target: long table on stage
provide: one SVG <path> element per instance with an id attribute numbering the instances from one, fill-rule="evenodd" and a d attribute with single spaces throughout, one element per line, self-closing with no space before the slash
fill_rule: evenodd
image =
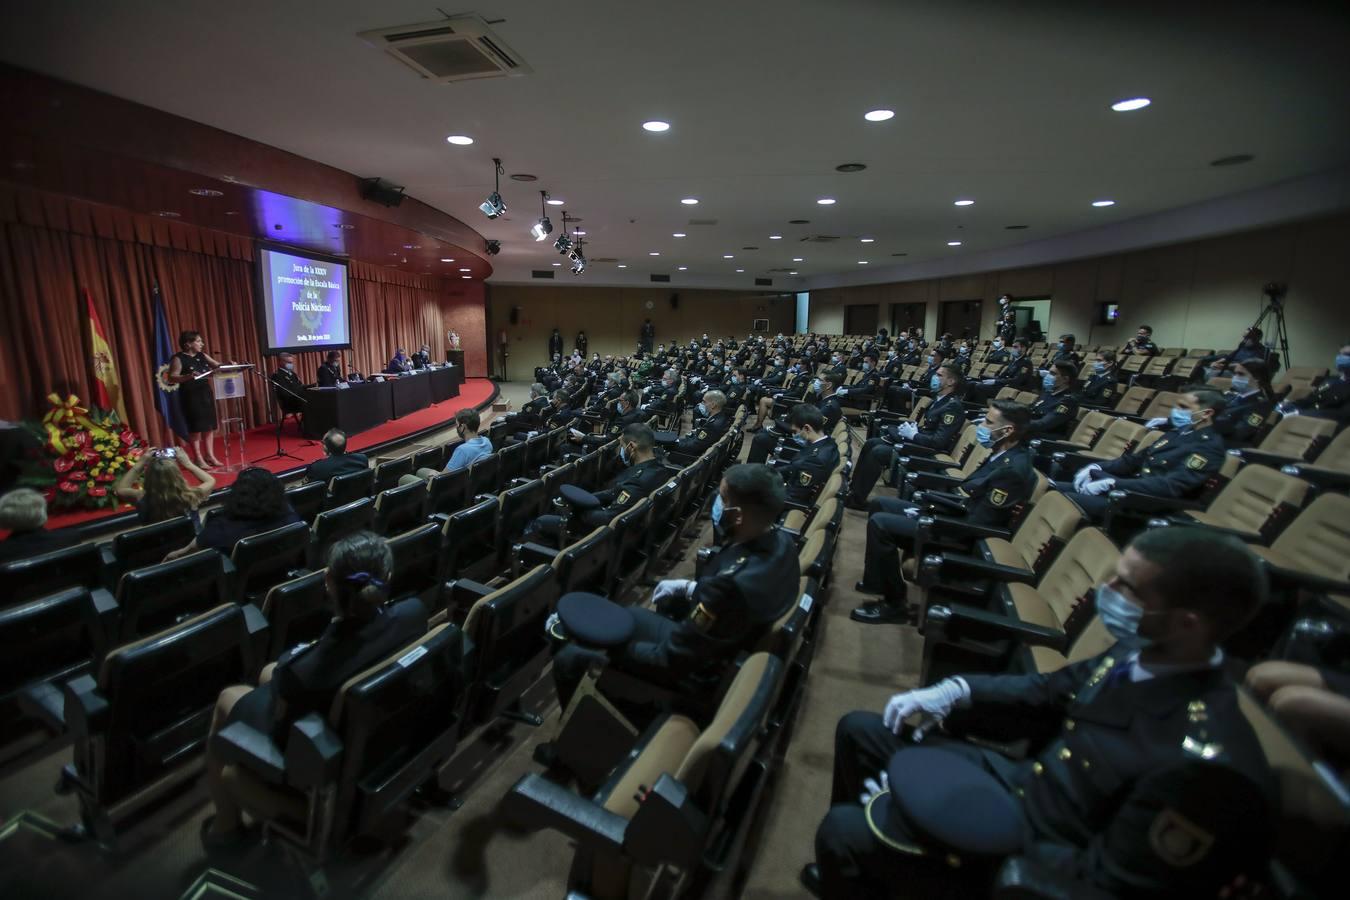
<path id="1" fill-rule="evenodd" d="M 437 369 L 379 382 L 352 383 L 346 388 L 307 388 L 303 434 L 310 439 L 320 438 L 331 428 L 339 428 L 350 436 L 457 396 L 464 379 L 462 367 Z"/>

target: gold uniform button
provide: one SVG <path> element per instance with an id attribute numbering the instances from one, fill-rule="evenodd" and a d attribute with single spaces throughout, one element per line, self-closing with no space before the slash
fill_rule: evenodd
<path id="1" fill-rule="evenodd" d="M 1072 757 L 1072 753 L 1070 749 L 1064 746 L 1058 753 L 1058 758 L 1062 761 L 1067 761 Z"/>
<path id="2" fill-rule="evenodd" d="M 1037 776 L 1042 776 L 1044 772 L 1044 768 L 1043 764 L 1038 761 L 1033 763 L 1032 772 Z"/>
<path id="3" fill-rule="evenodd" d="M 1084 758 L 1081 762 L 1083 770 L 1087 770 L 1090 769 L 1090 761 Z"/>
<path id="4" fill-rule="evenodd" d="M 1075 729 L 1076 725 L 1075 721 L 1071 719 L 1066 719 L 1064 725 L 1065 730 L 1069 731 L 1073 731 Z"/>

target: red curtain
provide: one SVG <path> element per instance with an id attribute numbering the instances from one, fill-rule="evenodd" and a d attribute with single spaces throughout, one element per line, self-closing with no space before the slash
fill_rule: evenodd
<path id="1" fill-rule="evenodd" d="M 170 434 L 157 413 L 153 373 L 153 324 L 150 301 L 152 286 L 159 284 L 174 341 L 179 330 L 201 330 L 209 353 L 217 359 L 256 363 L 264 375 L 275 363 L 262 357 L 255 318 L 253 244 L 249 239 L 36 191 L 0 186 L 0 381 L 0 419 L 22 419 L 42 414 L 48 392 L 73 393 L 86 401 L 94 394 L 80 288 L 87 289 L 107 330 L 132 426 L 155 444 L 169 443 Z M 478 281 L 457 283 L 354 262 L 348 268 L 353 347 L 348 359 L 365 373 L 380 371 L 398 345 L 412 351 L 424 341 L 439 353 L 446 345 L 446 330 L 456 329 L 462 338 L 468 376 L 486 375 L 483 285 Z M 245 416 L 249 428 L 268 420 L 265 384 L 252 378 Z M 297 372 L 312 382 L 322 352 L 298 353 Z"/>

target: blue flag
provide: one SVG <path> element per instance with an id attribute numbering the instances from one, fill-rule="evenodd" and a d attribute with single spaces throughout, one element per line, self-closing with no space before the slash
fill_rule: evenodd
<path id="1" fill-rule="evenodd" d="M 168 325 L 163 302 L 158 286 L 152 287 L 152 308 L 154 319 L 154 357 L 157 407 L 166 424 L 179 439 L 188 440 L 187 424 L 182 411 L 181 399 L 177 390 L 169 391 L 164 389 L 166 377 L 175 352 Z"/>

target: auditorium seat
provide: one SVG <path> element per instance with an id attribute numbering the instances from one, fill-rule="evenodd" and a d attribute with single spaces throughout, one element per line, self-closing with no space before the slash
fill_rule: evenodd
<path id="1" fill-rule="evenodd" d="M 275 585 L 304 573 L 310 539 L 310 529 L 302 522 L 295 522 L 277 529 L 243 538 L 237 541 L 229 557 L 230 599 L 240 603 L 257 603 Z"/>
<path id="2" fill-rule="evenodd" d="M 435 781 L 439 768 L 453 756 L 465 723 L 464 636 L 458 627 L 446 623 L 344 682 L 326 715 L 311 713 L 292 724 L 283 748 L 245 722 L 233 722 L 214 736 L 211 752 L 226 763 L 222 776 L 245 810 L 262 822 L 267 837 L 296 849 L 309 864 L 321 866 L 359 836 L 388 846 L 396 844 L 410 823 L 408 804 L 417 788 Z"/>
<path id="3" fill-rule="evenodd" d="M 424 447 L 413 454 L 411 468 L 414 473 L 425 468 L 440 472 L 448 460 L 447 449 L 445 445 L 430 447 Z"/>
<path id="4" fill-rule="evenodd" d="M 328 549 L 338 540 L 358 531 L 370 529 L 374 516 L 374 501 L 368 496 L 346 504 L 328 509 L 317 516 L 311 528 L 309 559 L 311 567 L 325 566 Z"/>
<path id="5" fill-rule="evenodd" d="M 1350 429 L 1343 429 L 1316 457 L 1312 462 L 1292 463 L 1283 467 L 1282 471 L 1312 483 L 1319 489 L 1344 491 L 1350 488 Z"/>
<path id="6" fill-rule="evenodd" d="M 1245 540 L 1269 543 L 1290 523 L 1303 507 L 1309 494 L 1309 484 L 1298 478 L 1261 465 L 1245 465 L 1205 508 L 1195 508 L 1198 504 L 1173 498 L 1157 498 L 1133 494 L 1111 495 L 1108 506 L 1108 518 L 1126 511 L 1141 511 L 1160 514 L 1149 522 L 1150 526 L 1198 524 L 1232 533 Z"/>
<path id="7" fill-rule="evenodd" d="M 427 483 L 419 479 L 414 482 L 384 490 L 375 497 L 372 528 L 376 533 L 387 536 L 413 528 L 425 520 L 424 511 L 427 493 Z"/>
<path id="8" fill-rule="evenodd" d="M 320 569 L 273 586 L 264 598 L 261 609 L 268 626 L 269 642 L 265 660 L 276 661 L 284 651 L 317 639 L 334 616 L 334 610 L 328 600 L 325 581 L 326 569 Z"/>
<path id="9" fill-rule="evenodd" d="M 174 782 L 193 774 L 219 692 L 227 685 L 251 681 L 262 664 L 255 650 L 267 627 L 258 609 L 225 603 L 166 629 L 111 650 L 92 673 L 72 679 L 64 684 L 63 723 L 73 742 L 73 762 L 63 769 L 59 792 L 74 791 L 79 800 L 83 828 L 106 847 L 115 843 L 114 825 Z"/>
<path id="10" fill-rule="evenodd" d="M 73 587 L 27 602 L 0 608 L 0 732 L 9 737 L 19 733 L 18 721 L 24 713 L 58 731 L 61 719 L 62 700 L 61 685 L 65 681 L 85 673 L 106 654 L 108 636 L 118 608 L 111 594 L 102 588 Z"/>
<path id="11" fill-rule="evenodd" d="M 103 588 L 106 578 L 99 549 L 94 543 L 83 543 L 39 555 L 0 564 L 0 583 L 6 588 L 2 605 L 8 605 L 30 600 L 71 587 Z"/>
<path id="12" fill-rule="evenodd" d="M 371 492 L 377 494 L 395 487 L 399 485 L 399 479 L 414 472 L 412 456 L 404 456 L 394 459 L 377 463 L 374 468 L 374 483 Z"/>
<path id="13" fill-rule="evenodd" d="M 430 614 L 440 588 L 441 551 L 442 547 L 440 526 L 435 523 L 425 523 L 420 526 L 387 539 L 387 544 L 393 556 L 393 562 L 388 589 L 389 597 L 391 602 L 414 596 L 420 599 Z"/>
<path id="14" fill-rule="evenodd" d="M 612 518 L 609 527 L 614 531 L 614 543 L 610 571 L 607 577 L 608 589 L 604 594 L 617 602 L 621 602 L 624 595 L 635 586 L 646 569 L 652 529 L 652 498 L 648 496 Z"/>
<path id="15" fill-rule="evenodd" d="M 1295 463 L 1313 459 L 1330 443 L 1337 429 L 1337 423 L 1332 420 L 1300 415 L 1283 417 L 1256 447 L 1229 451 L 1240 456 L 1244 461 L 1260 463 L 1276 467 L 1289 463 Z"/>
<path id="16" fill-rule="evenodd" d="M 527 439 L 526 444 L 524 468 L 526 473 L 531 477 L 537 476 L 541 467 L 550 461 L 549 434 L 539 433 Z"/>
<path id="17" fill-rule="evenodd" d="M 1324 593 L 1344 592 L 1350 585 L 1350 497 L 1334 493 L 1325 493 L 1313 500 L 1268 547 L 1254 545 L 1250 548 L 1265 561 L 1275 587 L 1290 585 Z"/>
<path id="18" fill-rule="evenodd" d="M 1047 457 L 1052 453 L 1058 451 L 1072 452 L 1091 449 L 1113 422 L 1115 418 L 1100 410 L 1088 409 L 1079 420 L 1074 429 L 1066 439 L 1060 440 L 1045 438 L 1037 438 L 1030 441 L 1029 445 L 1037 457 Z"/>
<path id="19" fill-rule="evenodd" d="M 162 561 L 169 552 L 186 546 L 197 536 L 191 519 L 186 516 L 181 516 L 123 532 L 99 547 L 103 566 L 109 583 L 114 585 L 121 574 L 132 569 Z"/>
<path id="20" fill-rule="evenodd" d="M 540 479 L 535 479 L 500 492 L 498 499 L 500 504 L 494 541 L 495 553 L 498 566 L 503 570 L 509 567 L 513 545 L 523 534 L 531 522 L 544 513 L 548 498 L 544 492 L 544 482 Z"/>
<path id="21" fill-rule="evenodd" d="M 328 481 L 328 495 L 326 507 L 330 509 L 342 506 L 363 498 L 367 498 L 373 494 L 375 474 L 372 468 L 337 476 Z"/>
<path id="22" fill-rule="evenodd" d="M 1077 531 L 1034 587 L 1020 579 L 1000 583 L 996 573 L 986 573 L 995 585 L 985 599 L 986 607 L 952 602 L 932 603 L 926 611 L 921 683 L 929 684 L 951 674 L 968 671 L 1001 671 L 1007 668 L 1017 646 L 1043 646 L 1064 655 L 1095 613 L 1094 589 L 1113 576 L 1120 553 L 1100 529 L 1088 528 Z"/>
<path id="23" fill-rule="evenodd" d="M 496 453 L 499 459 L 498 486 L 503 489 L 509 486 L 514 480 L 522 477 L 525 473 L 525 464 L 527 448 L 526 443 L 517 443 L 502 448 Z"/>
<path id="24" fill-rule="evenodd" d="M 494 495 L 452 514 L 446 519 L 441 531 L 442 548 L 440 580 L 444 582 L 460 578 L 484 579 L 492 577 L 498 570 L 494 549 L 494 539 L 500 502 Z"/>
<path id="25" fill-rule="evenodd" d="M 1273 387 L 1277 396 L 1286 401 L 1296 401 L 1311 393 L 1314 385 L 1328 374 L 1328 370 L 1324 367 L 1315 367 L 1304 366 L 1287 368 L 1273 383 Z"/>
<path id="26" fill-rule="evenodd" d="M 498 488 L 499 483 L 500 459 L 497 453 L 493 453 L 475 460 L 469 467 L 468 485 L 466 495 L 470 503 L 476 502 L 482 497 L 499 493 Z"/>
<path id="27" fill-rule="evenodd" d="M 768 769 L 759 754 L 764 726 L 782 682 L 783 663 L 762 651 L 746 659 L 706 728 L 681 715 L 669 714 L 649 728 L 595 795 L 587 798 L 536 773 L 523 776 L 503 800 L 499 810 L 508 822 L 528 830 L 553 829 L 575 842 L 576 849 L 569 876 L 568 893 L 597 898 L 633 897 L 654 867 L 665 866 L 673 879 L 678 871 L 682 894 L 700 896 L 705 879 L 726 864 L 728 852 L 736 845 L 753 815 Z"/>
<path id="28" fill-rule="evenodd" d="M 315 518 L 327 505 L 327 485 L 322 482 L 310 482 L 292 486 L 285 491 L 286 499 L 299 517 L 308 525 L 312 525 Z"/>
<path id="29" fill-rule="evenodd" d="M 231 600 L 231 583 L 226 558 L 216 551 L 207 549 L 168 561 L 126 572 L 119 581 L 116 594 L 119 611 L 117 634 L 119 642 L 135 640 Z"/>
<path id="30" fill-rule="evenodd" d="M 606 582 L 614 547 L 614 532 L 607 526 L 601 526 L 560 550 L 535 543 L 517 544 L 513 552 L 512 578 L 516 578 L 535 565 L 546 564 L 551 566 L 555 574 L 559 595 L 579 591 L 603 595 L 608 587 Z"/>
<path id="31" fill-rule="evenodd" d="M 466 493 L 468 485 L 468 468 L 460 468 L 447 472 L 440 472 L 426 481 L 426 492 L 423 513 L 425 517 L 444 517 L 463 508 L 466 503 Z"/>
<path id="32" fill-rule="evenodd" d="M 1141 425 L 1122 418 L 1113 420 L 1095 444 L 1086 450 L 1056 451 L 1052 453 L 1051 477 L 1055 480 L 1070 480 L 1079 469 L 1087 465 L 1118 458 L 1129 452 L 1136 452 L 1161 436 L 1161 432 L 1152 431 Z"/>

